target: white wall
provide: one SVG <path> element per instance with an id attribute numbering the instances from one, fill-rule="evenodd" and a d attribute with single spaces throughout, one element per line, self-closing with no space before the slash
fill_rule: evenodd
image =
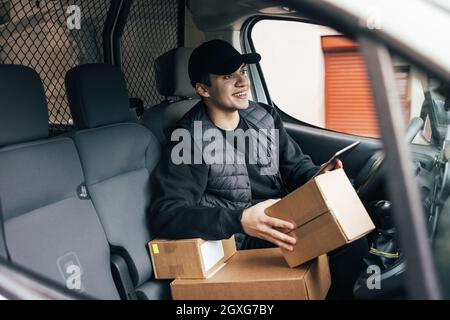
<path id="1" fill-rule="evenodd" d="M 315 125 L 324 126 L 324 59 L 321 44 L 321 36 L 339 34 L 333 30 L 325 27 L 310 24 L 287 21 L 264 20 L 256 24 L 252 32 L 252 38 L 254 42 L 256 51 L 262 55 L 261 66 L 273 101 L 284 111 L 294 117 Z"/>
<path id="2" fill-rule="evenodd" d="M 262 20 L 256 24 L 251 35 L 257 52 L 262 55 L 261 66 L 273 100 L 283 111 L 298 119 L 324 128 L 324 104 L 324 73 L 324 56 L 321 45 L 321 36 L 340 34 L 330 28 L 292 21 Z M 423 84 L 427 77 L 415 67 L 411 66 L 410 73 L 409 94 L 411 106 L 411 117 L 418 116 L 424 99 Z M 409 65 L 403 59 L 393 58 L 394 65 Z"/>

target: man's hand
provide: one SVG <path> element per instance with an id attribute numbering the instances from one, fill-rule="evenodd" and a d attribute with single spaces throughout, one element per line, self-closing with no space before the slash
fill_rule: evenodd
<path id="1" fill-rule="evenodd" d="M 325 168 L 324 172 L 331 171 L 337 169 L 343 168 L 343 164 L 341 160 L 337 159 L 336 160 L 335 162 L 330 164 Z"/>
<path id="2" fill-rule="evenodd" d="M 267 216 L 264 211 L 268 207 L 280 200 L 276 200 L 270 199 L 265 201 L 264 201 L 257 204 L 244 210 L 242 215 L 241 222 L 245 233 L 251 236 L 259 238 L 270 242 L 289 251 L 293 251 L 293 246 L 296 242 L 296 239 L 286 234 L 294 229 L 294 224 L 283 220 Z"/>

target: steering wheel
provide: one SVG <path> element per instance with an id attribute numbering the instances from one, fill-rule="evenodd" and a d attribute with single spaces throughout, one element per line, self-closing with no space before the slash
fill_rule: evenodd
<path id="1" fill-rule="evenodd" d="M 363 167 L 355 179 L 354 184 L 360 198 L 365 200 L 369 198 L 372 193 L 379 188 L 383 180 L 384 174 L 384 160 L 385 156 L 383 151 L 377 151 L 372 155 Z M 408 144 L 412 142 L 414 138 L 417 134 L 423 128 L 424 122 L 420 117 L 413 118 L 408 126 L 406 133 L 405 138 Z"/>

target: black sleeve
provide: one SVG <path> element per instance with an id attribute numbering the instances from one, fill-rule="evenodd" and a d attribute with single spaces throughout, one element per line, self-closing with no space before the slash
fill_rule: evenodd
<path id="1" fill-rule="evenodd" d="M 287 132 L 284 126 L 281 118 L 278 114 L 275 108 L 271 108 L 270 114 L 271 113 L 275 122 L 275 128 L 279 130 L 279 158 L 280 172 L 284 183 L 289 192 L 294 190 L 305 183 L 318 171 L 319 167 L 314 164 L 309 156 L 304 154 L 298 145 Z"/>
<path id="2" fill-rule="evenodd" d="M 208 167 L 204 164 L 174 164 L 171 160 L 171 145 L 163 154 L 159 164 L 152 178 L 152 184 L 154 196 L 150 212 L 150 226 L 154 236 L 162 238 L 173 239 L 200 238 L 207 240 L 217 240 L 229 238 L 234 234 L 243 232 L 241 222 L 242 210 L 235 210 L 218 207 L 210 207 L 198 205 L 206 188 L 208 176 Z"/>

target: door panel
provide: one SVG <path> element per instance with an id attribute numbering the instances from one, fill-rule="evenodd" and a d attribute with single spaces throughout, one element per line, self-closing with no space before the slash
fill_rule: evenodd
<path id="1" fill-rule="evenodd" d="M 310 155 L 314 162 L 319 165 L 327 161 L 335 152 L 360 139 L 361 143 L 353 152 L 351 152 L 343 162 L 345 171 L 350 178 L 355 178 L 356 176 L 372 155 L 377 151 L 382 149 L 382 145 L 380 141 L 376 139 L 354 136 L 325 130 L 289 122 L 284 122 L 285 127 L 290 136 L 298 143 L 304 153 Z"/>

